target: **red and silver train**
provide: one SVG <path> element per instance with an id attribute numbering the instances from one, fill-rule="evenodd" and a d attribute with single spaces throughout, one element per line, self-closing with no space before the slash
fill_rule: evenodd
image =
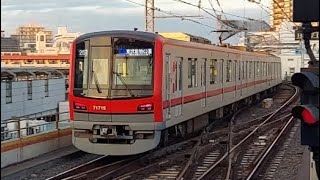
<path id="1" fill-rule="evenodd" d="M 281 66 L 279 58 L 272 55 L 242 51 L 230 48 L 192 42 L 187 42 L 165 38 L 160 35 L 151 33 L 134 31 L 106 31 L 85 34 L 77 38 L 73 43 L 70 73 L 70 92 L 69 97 L 73 134 L 73 144 L 79 149 L 93 154 L 110 155 L 130 155 L 145 152 L 155 148 L 170 136 L 182 136 L 199 130 L 208 124 L 210 118 L 219 118 L 228 113 L 230 109 L 236 108 L 240 102 L 249 103 L 264 93 L 274 90 L 281 82 Z"/>

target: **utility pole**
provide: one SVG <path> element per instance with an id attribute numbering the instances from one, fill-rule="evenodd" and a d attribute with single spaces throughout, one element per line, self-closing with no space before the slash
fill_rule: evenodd
<path id="1" fill-rule="evenodd" d="M 145 0 L 145 30 L 148 32 L 154 32 L 154 17 L 155 19 L 154 14 L 154 0 Z"/>

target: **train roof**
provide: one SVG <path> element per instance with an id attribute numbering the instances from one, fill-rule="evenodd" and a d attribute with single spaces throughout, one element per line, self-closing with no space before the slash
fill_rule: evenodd
<path id="1" fill-rule="evenodd" d="M 101 36 L 108 36 L 125 37 L 133 37 L 149 41 L 155 41 L 156 37 L 159 37 L 160 35 L 154 33 L 138 31 L 119 30 L 113 30 L 111 31 L 104 31 L 88 33 L 82 35 L 77 38 L 76 37 L 76 41 L 82 41 L 89 38 Z"/>
<path id="2" fill-rule="evenodd" d="M 113 30 L 109 31 L 104 31 L 88 33 L 84 34 L 75 39 L 76 42 L 85 40 L 86 39 L 94 37 L 102 36 L 106 36 L 127 37 L 131 37 L 152 42 L 154 42 L 157 37 L 161 37 L 164 41 L 166 43 L 174 45 L 177 45 L 189 47 L 203 49 L 220 51 L 232 53 L 246 54 L 249 55 L 268 56 L 272 56 L 276 58 L 277 58 L 277 56 L 270 54 L 255 52 L 245 51 L 228 47 L 221 47 L 216 45 L 210 44 L 206 44 L 195 42 L 191 42 L 173 39 L 164 37 L 159 34 L 155 33 L 141 31 L 121 30 Z"/>

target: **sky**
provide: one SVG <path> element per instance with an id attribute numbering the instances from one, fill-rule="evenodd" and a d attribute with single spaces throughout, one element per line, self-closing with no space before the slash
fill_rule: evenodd
<path id="1" fill-rule="evenodd" d="M 83 33 L 100 31 L 121 29 L 126 30 L 132 30 L 136 28 L 143 31 L 145 30 L 144 25 L 145 21 L 144 14 L 144 7 L 137 4 L 144 4 L 144 0 L 26 0 L 1 0 L 1 28 L 5 31 L 6 37 L 15 33 L 15 29 L 21 25 L 32 24 L 38 24 L 46 27 L 56 33 L 58 26 L 68 26 L 68 31 L 75 32 L 79 32 Z M 182 3 L 177 0 L 155 0 L 155 7 L 175 15 L 202 16 L 191 19 L 206 25 L 202 25 L 179 18 L 155 18 L 155 31 L 160 32 L 184 32 L 207 38 L 214 42 L 218 40 L 216 33 L 210 33 L 214 28 L 218 28 L 216 19 L 212 16 L 196 7 Z M 221 9 L 224 13 L 233 15 L 226 15 L 228 20 L 235 19 L 246 20 L 237 16 L 248 17 L 253 19 L 266 21 L 268 24 L 270 21 L 270 15 L 265 10 L 269 11 L 270 4 L 270 0 L 261 0 L 260 2 L 264 10 L 258 5 L 247 0 L 201 0 L 201 7 L 207 8 L 208 12 L 215 15 L 209 2 L 211 1 L 214 9 L 218 10 L 221 15 Z M 155 11 L 155 17 L 169 16 L 161 12 Z M 199 0 L 182 0 L 192 4 L 198 5 Z M 227 41 L 234 42 L 240 37 L 237 35 Z M 220 4 L 221 8 L 217 5 Z"/>

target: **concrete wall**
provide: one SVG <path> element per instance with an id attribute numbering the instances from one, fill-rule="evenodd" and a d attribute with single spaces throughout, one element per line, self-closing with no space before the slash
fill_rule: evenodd
<path id="1" fill-rule="evenodd" d="M 1 168 L 27 160 L 49 152 L 65 147 L 72 145 L 72 141 L 71 130 L 70 128 L 59 130 L 55 130 L 50 132 L 37 134 L 35 135 L 24 137 L 20 139 L 13 140 L 1 142 Z"/>
<path id="2" fill-rule="evenodd" d="M 28 101 L 27 81 L 12 81 L 12 103 L 6 103 L 6 83 L 4 82 L 1 83 L 1 121 L 5 120 L 10 119 L 14 116 L 22 116 L 29 115 L 52 110 L 58 108 L 58 103 L 65 100 L 65 92 L 66 94 L 65 85 L 65 81 L 64 77 L 59 79 L 49 79 L 48 88 L 49 96 L 45 98 L 45 80 L 32 80 L 32 99 Z"/>

